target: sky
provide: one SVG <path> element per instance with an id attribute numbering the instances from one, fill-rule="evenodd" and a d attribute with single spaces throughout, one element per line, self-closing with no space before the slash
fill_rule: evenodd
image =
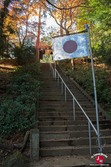
<path id="1" fill-rule="evenodd" d="M 48 14 L 47 18 L 44 19 L 45 23 L 46 23 L 44 27 L 45 35 L 46 35 L 52 31 L 55 31 L 55 29 L 58 30 L 60 29 L 56 22 L 55 22 L 54 18 L 53 18 L 49 15 Z"/>
<path id="2" fill-rule="evenodd" d="M 57 27 L 58 29 L 58 26 L 54 19 L 55 18 L 53 18 L 49 16 L 48 15 L 46 20 L 47 26 Z"/>

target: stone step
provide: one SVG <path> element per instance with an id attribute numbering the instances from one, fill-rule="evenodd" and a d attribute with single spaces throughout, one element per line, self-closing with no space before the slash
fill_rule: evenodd
<path id="1" fill-rule="evenodd" d="M 73 116 L 73 112 L 71 109 L 70 111 L 68 110 L 54 111 L 47 111 L 47 113 L 44 109 L 44 111 L 40 110 L 39 112 L 39 116 L 59 116 L 66 115 Z M 76 117 L 84 116 L 84 114 L 82 112 L 78 111 L 76 111 Z M 88 116 L 92 116 L 92 117 L 96 115 L 94 114 L 96 113 L 87 111 Z M 102 115 L 102 113 L 99 113 L 100 118 Z"/>
<path id="2" fill-rule="evenodd" d="M 70 146 L 65 147 L 63 146 L 64 147 L 60 146 L 62 147 L 57 147 L 45 148 L 41 148 L 40 151 L 40 155 L 43 157 L 47 157 L 51 156 L 49 157 L 58 156 L 62 156 L 69 155 L 67 156 L 76 155 L 88 155 L 89 153 L 89 148 L 85 146 L 81 148 L 82 147 L 76 147 L 72 146 L 74 147 Z M 95 149 L 93 151 L 97 152 L 97 147 L 95 147 Z"/>
<path id="3" fill-rule="evenodd" d="M 45 94 L 50 95 L 51 94 L 52 96 L 52 93 L 56 95 L 58 95 L 58 92 L 60 95 L 60 88 L 56 86 L 57 87 L 52 86 L 51 88 L 47 89 L 43 88 L 42 94 L 44 95 Z M 61 93 L 62 93 L 62 92 L 61 91 Z"/>
<path id="4" fill-rule="evenodd" d="M 39 121 L 41 121 L 46 120 L 44 121 L 49 120 L 54 120 L 52 121 L 59 120 L 74 120 L 74 117 L 72 115 L 68 115 L 64 114 L 65 115 L 52 116 L 54 115 L 50 116 L 39 116 Z M 79 116 L 76 116 L 76 121 L 80 121 L 78 122 L 83 121 L 87 122 L 87 120 L 85 116 L 83 115 Z M 96 121 L 94 120 L 96 120 L 96 117 L 94 116 L 89 116 L 90 120 Z M 99 119 L 100 120 L 104 119 L 100 116 Z M 82 125 L 82 122 L 81 123 Z"/>
<path id="5" fill-rule="evenodd" d="M 60 146 L 62 147 L 56 147 L 46 148 L 48 147 L 44 148 L 41 148 L 40 150 L 40 154 L 42 157 L 46 157 L 50 156 L 51 157 L 55 156 L 59 156 L 70 155 L 68 156 L 75 155 L 88 155 L 90 154 L 89 147 L 87 146 L 81 146 L 83 147 L 75 146 L 64 146 L 66 147 L 62 146 L 64 147 Z M 104 153 L 111 153 L 111 145 L 106 145 L 104 149 L 105 150 Z M 94 154 L 98 152 L 97 146 L 92 146 L 92 154 Z"/>
<path id="6" fill-rule="evenodd" d="M 69 99 L 68 97 L 65 103 L 65 99 L 63 95 L 61 96 L 57 96 L 57 98 L 52 97 L 54 96 L 50 96 L 46 97 L 48 96 L 45 97 L 43 94 L 43 98 L 41 95 L 40 102 L 43 102 L 41 103 L 46 104 L 48 102 L 53 103 L 53 102 L 57 103 L 61 103 L 62 102 L 66 104 L 69 103 L 67 104 L 72 104 L 73 100 L 73 98 L 71 98 Z M 87 100 L 82 99 L 81 102 L 81 104 L 85 105 L 83 104 L 88 105 L 92 106 L 92 103 Z M 61 99 L 61 101 L 58 100 Z"/>
<path id="7" fill-rule="evenodd" d="M 58 116 L 52 116 L 54 115 L 50 116 L 39 116 L 39 121 L 41 121 L 46 120 L 44 121 L 49 120 L 54 120 L 52 121 L 59 120 L 74 120 L 73 116 L 72 115 L 68 115 L 64 114 L 63 116 L 63 114 Z M 87 120 L 85 116 L 84 115 L 82 116 L 78 116 L 80 117 L 76 116 L 76 121 L 80 122 L 81 120 L 87 122 Z M 97 117 L 93 116 L 88 117 L 93 121 L 97 120 L 96 119 L 96 118 Z M 99 120 L 102 120 L 102 118 L 100 115 Z M 81 122 L 82 124 L 84 123 L 82 122 Z"/>
<path id="8" fill-rule="evenodd" d="M 56 96 L 61 95 L 62 95 L 62 94 L 59 88 L 54 89 L 56 88 L 54 87 L 53 86 L 51 91 L 49 90 L 44 90 L 43 88 L 42 94 L 44 95 L 48 95 L 49 96 L 53 94 Z"/>
<path id="9" fill-rule="evenodd" d="M 86 125 L 88 124 L 86 120 L 82 120 L 83 121 L 81 122 L 81 120 L 76 120 L 75 121 L 72 119 L 70 120 L 46 120 L 48 121 L 45 120 L 39 121 L 39 125 L 43 125 L 47 126 L 54 125 L 81 125 L 81 124 L 82 123 L 82 125 Z M 108 120 L 102 120 L 98 122 L 102 125 L 101 126 L 108 123 Z M 92 120 L 93 124 L 97 125 L 96 124 L 96 121 Z"/>
<path id="10" fill-rule="evenodd" d="M 54 95 L 55 99 L 57 99 L 57 97 L 61 97 L 62 95 L 63 99 L 65 97 L 61 90 L 57 90 L 53 91 L 51 89 L 47 91 L 43 91 L 42 94 L 41 99 L 46 99 L 46 100 L 50 98 L 50 100 L 52 96 L 52 99 Z M 85 97 L 84 98 L 84 94 L 83 97 L 80 93 L 80 95 L 78 94 L 74 94 L 74 95 L 77 99 L 78 100 L 91 102 Z M 72 100 L 72 96 L 71 95 L 67 95 L 67 100 Z M 50 93 L 49 94 L 49 92 L 50 92 Z"/>
<path id="11" fill-rule="evenodd" d="M 39 121 L 50 120 L 54 121 L 55 120 L 73 120 L 73 117 L 68 115 L 69 116 L 64 116 L 66 115 L 62 116 L 39 116 Z"/>
<path id="12" fill-rule="evenodd" d="M 71 131 L 75 130 L 73 131 L 80 130 L 87 130 L 88 128 L 88 126 L 86 125 L 75 125 L 77 126 L 73 125 L 66 125 L 52 126 L 54 125 L 46 126 L 41 126 L 43 125 L 40 126 L 39 124 L 39 128 L 41 132 L 57 131 Z M 110 125 L 106 124 L 103 124 L 105 125 L 100 124 L 100 129 L 105 129 L 109 128 L 109 125 L 111 130 L 111 123 Z"/>
<path id="13" fill-rule="evenodd" d="M 58 115 L 62 115 L 66 114 L 73 115 L 72 112 L 73 114 L 72 110 L 68 111 L 70 110 L 64 110 L 58 111 L 60 110 L 56 111 L 47 111 L 43 110 L 43 112 L 41 108 L 39 111 L 39 116 L 46 116 L 53 115 L 57 116 Z M 78 113 L 77 112 L 77 114 L 78 114 Z"/>
<path id="14" fill-rule="evenodd" d="M 44 102 L 49 102 L 60 101 L 58 102 L 64 101 L 64 97 L 62 96 L 55 96 L 57 97 L 53 96 L 50 96 L 46 97 L 48 96 L 44 96 L 40 98 L 40 102 L 46 101 Z"/>
<path id="15" fill-rule="evenodd" d="M 63 99 L 64 99 L 64 95 L 62 94 L 60 94 L 60 92 L 57 94 L 51 92 L 50 95 L 47 91 L 46 93 L 42 93 L 40 100 L 42 101 L 45 100 L 57 100 L 62 98 Z M 87 102 L 91 102 L 86 98 L 84 96 L 84 98 L 80 96 L 79 98 L 78 96 L 78 100 L 80 101 Z M 69 101 L 72 100 L 72 96 L 67 96 L 67 100 Z"/>
<path id="16" fill-rule="evenodd" d="M 58 112 L 60 111 L 52 112 L 54 111 L 50 112 L 43 111 L 45 112 L 41 111 L 43 112 L 39 112 L 39 117 L 60 117 L 58 116 L 62 117 L 61 116 L 65 117 L 63 116 L 68 117 L 73 117 L 73 111 L 68 112 L 70 111 L 64 111 Z M 79 119 L 86 119 L 83 113 L 81 111 L 81 113 L 77 111 L 76 112 L 76 118 Z M 87 114 L 89 117 L 89 118 L 93 120 L 97 118 L 96 117 L 95 113 L 87 112 Z M 99 115 L 99 119 L 102 119 L 103 118 L 102 115 Z"/>
<path id="17" fill-rule="evenodd" d="M 72 120 L 65 120 L 53 121 L 49 120 L 47 121 L 39 121 L 39 125 L 49 126 L 52 125 L 73 125 L 74 123 L 74 121 Z"/>
<path id="18" fill-rule="evenodd" d="M 84 125 L 85 126 L 77 125 L 79 126 L 71 125 L 62 125 L 60 126 L 39 126 L 40 131 L 43 132 L 45 132 L 56 131 L 54 132 L 59 131 L 72 131 L 75 130 L 73 131 L 78 130 L 87 130 L 88 127 Z"/>
<path id="19" fill-rule="evenodd" d="M 89 142 L 88 135 L 89 137 L 88 127 L 88 123 L 85 117 L 80 109 L 77 105 L 76 103 L 75 108 L 76 114 L 76 118 L 75 122 L 73 119 L 72 104 L 72 98 L 69 92 L 67 90 L 67 102 L 64 101 L 65 97 L 61 90 L 60 84 L 57 83 L 57 80 L 54 80 L 47 64 L 43 64 L 45 65 L 42 65 L 42 73 L 41 77 L 43 80 L 42 94 L 40 98 L 39 122 L 40 138 L 40 155 L 44 157 L 45 156 L 60 156 L 69 155 L 67 156 L 74 155 L 83 155 L 88 154 L 89 156 Z M 89 101 L 89 98 L 80 90 L 76 84 L 71 82 L 64 74 L 63 78 L 66 83 L 83 108 L 84 110 L 88 115 L 95 126 L 96 128 L 96 115 L 95 108 L 93 103 Z M 100 135 L 104 137 L 106 141 L 107 142 L 105 143 L 110 145 L 106 145 L 105 149 L 106 153 L 111 152 L 111 144 L 110 140 L 111 132 L 111 122 L 105 119 L 105 117 L 102 118 L 102 114 L 100 113 L 99 112 L 100 134 Z M 96 143 L 96 137 L 97 139 L 95 132 L 91 129 L 92 144 L 93 150 L 92 148 L 93 153 L 97 153 L 98 151 Z"/>
<path id="20" fill-rule="evenodd" d="M 48 89 L 43 89 L 42 93 L 44 96 L 48 96 L 47 97 L 52 95 L 53 93 L 56 97 L 58 95 L 62 95 L 64 98 L 64 92 L 62 92 L 62 90 L 58 87 L 55 88 L 54 86 L 52 90 L 52 88 Z M 79 99 L 77 98 L 82 99 L 87 99 L 84 94 L 82 94 L 79 92 L 75 92 L 73 93 L 76 98 Z M 66 95 L 68 99 L 71 99 L 72 97 L 70 93 L 68 91 Z"/>
<path id="21" fill-rule="evenodd" d="M 87 136 L 86 138 L 80 137 L 81 138 L 77 138 L 63 139 L 65 138 L 59 139 L 53 139 L 51 140 L 41 139 L 40 145 L 42 146 L 40 147 L 51 147 L 56 146 L 54 147 L 65 146 L 82 146 L 87 145 L 88 147 L 89 143 L 89 139 Z M 102 137 L 101 138 L 101 142 L 104 144 L 111 144 L 111 140 L 110 136 L 104 136 Z M 91 140 L 92 146 L 95 145 L 97 145 L 97 139 L 96 137 L 92 137 Z"/>
<path id="22" fill-rule="evenodd" d="M 66 107 L 52 107 L 54 106 L 50 107 L 46 107 L 44 106 L 43 108 L 41 105 L 39 111 L 42 112 L 72 112 L 73 108 L 72 110 L 72 107 L 68 107 L 70 108 Z M 85 110 L 86 114 L 87 112 L 92 113 L 96 114 L 95 113 L 95 109 L 91 108 L 93 109 L 90 109 L 86 108 Z M 81 114 L 81 109 L 76 107 L 75 110 L 76 112 L 80 112 Z M 101 112 L 100 113 L 101 115 Z"/>
<path id="23" fill-rule="evenodd" d="M 43 104 L 41 105 L 48 106 L 52 106 L 50 107 L 55 106 L 56 107 L 57 106 L 61 106 L 59 105 L 64 106 L 68 105 L 67 106 L 67 107 L 71 106 L 72 108 L 73 102 L 72 100 L 70 101 L 65 102 L 64 100 L 58 101 L 60 100 L 50 101 L 52 100 L 48 101 L 49 100 L 45 101 L 40 101 L 40 105 Z M 80 105 L 84 107 L 93 108 L 94 108 L 94 105 L 93 107 L 91 103 L 88 103 L 90 104 L 83 102 L 85 101 L 81 102 L 80 101 Z M 77 107 L 77 104 L 76 105 Z"/>
<path id="24" fill-rule="evenodd" d="M 89 134 L 88 130 L 83 130 L 79 131 L 81 130 L 77 131 L 78 130 L 74 131 L 56 131 L 44 132 L 40 132 L 40 138 L 43 139 L 64 139 L 62 138 L 66 139 L 75 138 L 84 137 L 88 137 L 89 135 Z M 107 129 L 103 130 L 100 131 L 101 136 L 105 136 L 103 135 L 107 136 L 110 136 L 111 134 L 111 130 Z M 96 136 L 95 132 L 93 131 L 91 131 L 91 135 L 92 137 Z"/>
<path id="25" fill-rule="evenodd" d="M 44 105 L 52 106 L 52 105 L 56 106 L 61 104 L 61 105 L 65 106 L 63 105 L 72 106 L 73 100 L 69 100 L 65 102 L 65 98 L 62 99 L 64 100 L 59 101 L 58 99 L 54 101 L 49 100 L 51 101 L 47 100 L 49 99 L 43 101 L 43 100 L 39 102 L 42 103 Z M 90 103 L 86 103 L 88 102 L 85 103 L 83 100 L 83 102 L 81 101 L 80 105 L 92 108 L 96 108 Z M 77 103 L 76 104 L 75 102 L 76 106 L 78 106 Z"/>
<path id="26" fill-rule="evenodd" d="M 55 84 L 51 84 L 50 86 L 50 82 L 48 83 L 44 83 L 49 85 L 47 86 L 49 87 L 45 86 L 47 85 L 43 86 L 43 91 L 42 92 L 50 94 L 50 93 L 55 92 L 57 92 L 55 90 L 59 90 L 59 94 L 61 92 L 63 95 L 64 93 L 64 89 L 62 90 L 60 86 L 59 88 L 59 86 L 55 81 Z M 81 93 L 81 97 L 85 97 L 86 99 L 85 95 L 76 89 L 75 88 L 75 92 L 73 89 L 73 94 L 77 96 L 79 96 Z M 67 90 L 66 92 L 67 96 L 71 96 L 70 92 Z M 53 90 L 52 91 L 48 93 L 49 90 Z M 54 89 L 54 88 L 55 88 L 56 89 Z"/>
<path id="27" fill-rule="evenodd" d="M 49 105 L 51 104 L 43 105 L 41 103 L 40 107 L 42 111 L 42 109 L 51 110 L 51 109 L 54 110 L 62 110 L 60 109 L 64 110 L 62 109 L 67 110 L 65 109 L 70 110 L 72 109 L 72 105 L 64 105 L 66 104 L 62 105 L 61 104 L 57 105 Z M 87 111 L 91 111 L 95 112 L 95 108 L 88 106 L 83 106 L 85 107 L 82 106 L 83 109 Z M 77 110 L 81 110 L 80 107 L 76 106 L 75 110 L 76 109 Z"/>
<path id="28" fill-rule="evenodd" d="M 67 111 L 61 110 L 63 111 L 59 111 L 53 112 L 54 111 L 50 112 L 42 111 L 39 112 L 39 116 L 59 116 L 66 115 L 73 116 L 73 111 L 71 111 L 73 110 L 69 111 L 65 110 Z M 83 113 L 77 112 L 76 110 L 76 116 L 77 116 L 80 117 L 78 116 L 83 116 Z M 88 113 L 90 116 L 94 116 L 96 114 L 89 112 Z"/>

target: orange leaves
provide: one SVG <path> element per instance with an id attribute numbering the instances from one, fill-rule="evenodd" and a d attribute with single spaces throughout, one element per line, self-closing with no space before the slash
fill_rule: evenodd
<path id="1" fill-rule="evenodd" d="M 4 8 L 3 7 L 3 5 L 0 1 L 0 9 Z"/>
<path id="2" fill-rule="evenodd" d="M 84 5 L 84 1 L 86 0 L 57 0 L 56 3 L 57 8 L 54 10 L 55 11 L 50 14 L 55 18 L 56 22 L 60 25 L 61 28 L 65 30 L 66 34 L 68 32 L 66 31 L 71 31 L 72 26 L 76 23 L 78 16 L 80 7 Z"/>
<path id="3" fill-rule="evenodd" d="M 34 38 L 37 32 L 37 18 L 39 15 L 39 10 L 41 6 L 42 3 L 38 3 L 40 2 L 36 0 L 23 0 L 19 1 L 17 0 L 13 0 L 10 4 L 9 12 L 5 19 L 4 24 L 4 30 L 3 30 L 5 35 L 8 36 L 8 39 L 14 42 L 15 40 L 17 45 L 21 45 L 21 43 L 25 43 L 24 42 L 29 36 L 30 34 L 30 38 L 32 35 L 33 37 Z"/>

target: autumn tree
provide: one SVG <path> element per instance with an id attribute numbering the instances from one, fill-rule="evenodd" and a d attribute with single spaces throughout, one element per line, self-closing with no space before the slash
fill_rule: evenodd
<path id="1" fill-rule="evenodd" d="M 10 3 L 14 0 L 1 0 L 0 5 L 0 56 L 2 56 L 3 57 L 5 49 L 6 43 L 7 45 L 6 40 L 6 36 L 3 31 L 4 27 L 4 23 L 9 11 L 8 6 L 9 8 Z"/>
<path id="2" fill-rule="evenodd" d="M 10 41 L 12 41 L 14 45 L 18 45 L 19 47 L 23 47 L 26 39 L 28 35 L 28 30 L 30 26 L 30 24 L 29 20 L 31 16 L 31 12 L 30 10 L 32 3 L 31 5 L 28 1 L 24 3 L 23 4 L 23 0 L 22 3 L 17 1 L 14 1 L 11 5 L 9 13 L 10 14 L 6 17 L 5 22 L 4 33 L 9 37 Z"/>
<path id="3" fill-rule="evenodd" d="M 63 33 L 68 34 L 72 31 L 72 27 L 76 27 L 75 24 L 76 26 L 76 21 L 78 17 L 78 9 L 84 7 L 85 5 L 85 1 L 83 0 L 77 1 L 79 0 L 67 0 L 69 1 L 63 0 L 59 0 L 53 1 L 53 3 L 50 3 L 51 1 L 45 0 L 49 3 L 49 7 L 47 4 L 46 8 L 47 7 L 49 11 L 51 16 L 55 19 L 55 21 L 60 27 L 60 34 L 65 34 Z M 53 7 L 52 9 L 50 6 L 51 4 Z M 76 29 L 75 30 L 76 32 Z"/>
<path id="4" fill-rule="evenodd" d="M 33 43 L 36 37 L 36 42 L 35 46 L 37 51 L 39 47 L 40 34 L 41 32 L 42 23 L 41 18 L 43 15 L 43 9 L 42 5 L 38 0 L 37 2 L 34 0 L 23 0 L 21 1 L 13 1 L 13 3 L 11 3 L 9 13 L 5 20 L 4 34 L 7 35 L 8 38 L 7 39 L 16 47 L 22 48 L 32 42 L 34 46 L 34 43 Z M 39 59 L 37 53 L 37 59 Z M 10 30 L 12 31 L 9 31 Z M 37 52 L 38 54 L 38 51 Z"/>

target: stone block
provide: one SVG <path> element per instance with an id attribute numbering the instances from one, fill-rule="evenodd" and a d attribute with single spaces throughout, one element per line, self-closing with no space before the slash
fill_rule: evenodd
<path id="1" fill-rule="evenodd" d="M 31 160 L 39 160 L 39 129 L 32 129 L 30 132 L 30 156 Z"/>

